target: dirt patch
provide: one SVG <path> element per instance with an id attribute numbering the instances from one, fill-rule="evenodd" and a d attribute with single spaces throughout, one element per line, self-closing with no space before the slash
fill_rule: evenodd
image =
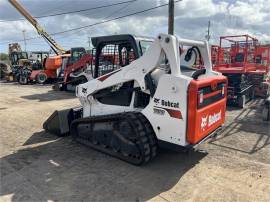
<path id="1" fill-rule="evenodd" d="M 0 201 L 140 201 L 150 200 L 157 201 L 270 201 L 270 125 L 261 119 L 262 100 L 255 100 L 249 103 L 246 109 L 242 110 L 234 108 L 228 108 L 225 127 L 223 134 L 213 141 L 202 144 L 199 148 L 205 152 L 177 153 L 161 149 L 158 156 L 150 163 L 142 167 L 137 167 L 100 153 L 78 144 L 69 137 L 61 138 L 45 133 L 42 129 L 42 124 L 54 110 L 68 108 L 79 105 L 78 99 L 71 93 L 51 91 L 51 86 L 23 86 L 11 84 L 0 84 L 0 102 L 1 144 L 0 150 L 1 164 Z"/>

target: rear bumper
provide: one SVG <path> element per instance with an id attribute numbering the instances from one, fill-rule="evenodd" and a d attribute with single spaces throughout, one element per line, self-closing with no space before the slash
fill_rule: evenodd
<path id="1" fill-rule="evenodd" d="M 210 133 L 205 137 L 201 140 L 195 144 L 190 144 L 186 146 L 183 146 L 179 145 L 164 141 L 160 140 L 158 140 L 158 143 L 159 147 L 167 149 L 178 152 L 185 152 L 190 150 L 195 149 L 201 144 L 208 141 L 209 140 L 218 136 L 222 132 L 223 128 L 223 126 L 220 126 Z"/>
<path id="2" fill-rule="evenodd" d="M 223 128 L 223 126 L 221 126 L 217 128 L 208 135 L 198 142 L 199 143 L 189 145 L 186 147 L 196 149 L 196 147 L 197 147 L 201 144 L 209 140 L 210 139 L 217 137 L 222 132 Z"/>

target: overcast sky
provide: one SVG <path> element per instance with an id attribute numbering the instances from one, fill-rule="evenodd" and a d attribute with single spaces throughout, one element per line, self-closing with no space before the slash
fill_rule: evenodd
<path id="1" fill-rule="evenodd" d="M 207 24 L 210 19 L 211 22 L 211 43 L 217 43 L 220 35 L 248 34 L 255 36 L 260 40 L 265 41 L 270 41 L 270 0 L 184 0 L 175 4 L 175 34 L 184 38 L 195 39 L 204 39 L 207 32 Z M 157 37 L 158 33 L 167 32 L 167 7 L 163 7 L 158 9 L 137 15 L 102 24 L 78 31 L 75 31 L 52 37 L 65 48 L 84 46 L 88 46 L 88 37 L 102 35 L 129 33 L 137 35 L 152 36 Z M 52 17 L 38 19 L 39 23 L 43 26 L 48 33 L 60 32 L 66 30 L 103 21 L 163 4 L 168 2 L 168 0 L 139 0 L 129 3 L 101 9 L 82 12 Z M 18 21 L 4 21 L 23 18 L 10 4 L 7 0 L 0 0 L 0 52 L 7 52 L 9 42 L 14 42 L 19 41 L 23 49 L 24 47 L 22 30 L 25 30 L 26 38 L 37 37 L 36 31 L 30 23 L 24 20 Z M 95 7 L 120 2 L 129 1 L 127 0 L 28 0 L 17 0 L 34 16 L 38 16 Z M 27 40 L 27 50 L 49 50 L 48 46 L 43 39 Z"/>

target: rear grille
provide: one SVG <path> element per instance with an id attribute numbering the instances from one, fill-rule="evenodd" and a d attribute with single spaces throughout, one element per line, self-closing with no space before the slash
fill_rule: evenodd
<path id="1" fill-rule="evenodd" d="M 225 96 L 225 83 L 219 83 L 215 89 L 212 89 L 212 87 L 210 85 L 205 87 L 199 88 L 198 93 L 198 109 L 200 109 L 211 104 L 216 102 L 224 98 Z M 201 99 L 200 97 L 201 95 Z"/>

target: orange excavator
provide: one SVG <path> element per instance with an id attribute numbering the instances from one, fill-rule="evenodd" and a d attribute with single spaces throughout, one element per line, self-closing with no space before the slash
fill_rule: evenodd
<path id="1" fill-rule="evenodd" d="M 86 50 L 82 47 L 77 47 L 70 50 L 66 50 L 59 45 L 40 25 L 34 17 L 20 4 L 15 0 L 8 0 L 16 9 L 19 12 L 34 26 L 40 36 L 42 36 L 54 52 L 57 55 L 45 58 L 42 64 L 42 68 L 36 70 L 32 70 L 28 78 L 31 81 L 36 81 L 39 83 L 45 83 L 49 79 L 59 80 L 63 80 L 62 85 L 64 85 L 67 83 L 72 84 L 71 80 L 76 80 L 76 84 L 78 83 L 78 79 L 72 79 L 71 74 L 75 72 L 84 70 L 90 63 L 92 58 L 90 54 L 86 53 Z M 83 78 L 81 81 L 84 82 L 88 80 Z M 66 78 L 60 78 L 64 76 Z M 78 75 L 77 73 L 73 75 Z M 68 62 L 65 61 L 68 60 Z"/>
<path id="2" fill-rule="evenodd" d="M 30 75 L 29 76 L 29 81 L 31 77 L 33 81 L 35 79 L 36 79 L 41 83 L 45 82 L 48 78 L 52 78 L 55 79 L 57 75 L 56 71 L 61 65 L 62 61 L 62 55 L 66 53 L 67 53 L 67 51 L 54 41 L 54 40 L 39 24 L 31 15 L 26 9 L 15 0 L 9 0 L 10 3 L 35 27 L 39 35 L 43 37 L 57 56 L 47 58 L 43 60 L 42 68 L 38 70 L 32 70 Z"/>

